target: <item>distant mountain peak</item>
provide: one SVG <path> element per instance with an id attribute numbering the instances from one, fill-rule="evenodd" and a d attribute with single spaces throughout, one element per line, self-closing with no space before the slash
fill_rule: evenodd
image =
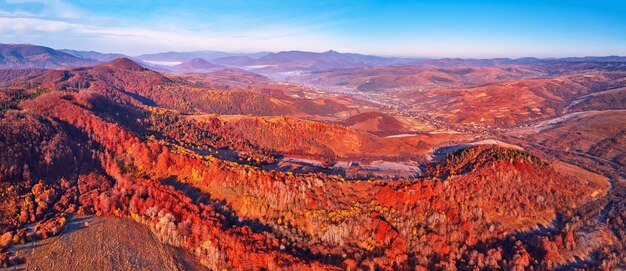
<path id="1" fill-rule="evenodd" d="M 194 58 L 186 63 L 194 67 L 198 67 L 214 65 L 208 61 L 202 58 Z"/>
<path id="2" fill-rule="evenodd" d="M 121 57 L 106 63 L 103 65 L 110 67 L 127 70 L 138 71 L 145 70 L 145 68 L 139 64 L 130 59 L 126 57 Z"/>
<path id="3" fill-rule="evenodd" d="M 203 58 L 196 58 L 192 59 L 189 61 L 171 67 L 172 70 L 176 72 L 204 72 L 208 70 L 216 69 L 225 67 L 222 65 L 212 63 Z"/>
<path id="4" fill-rule="evenodd" d="M 205 60 L 206 59 L 195 57 L 197 58 L 194 58 L 188 62 L 197 63 L 209 63 L 209 61 Z"/>

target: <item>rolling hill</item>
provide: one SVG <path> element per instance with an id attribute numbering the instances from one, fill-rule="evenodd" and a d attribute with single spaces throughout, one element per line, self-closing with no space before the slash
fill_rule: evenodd
<path id="1" fill-rule="evenodd" d="M 0 69 L 16 69 L 39 68 L 47 69 L 66 68 L 85 66 L 93 65 L 99 62 L 95 60 L 80 58 L 64 52 L 52 49 L 47 47 L 27 44 L 0 44 Z"/>
<path id="2" fill-rule="evenodd" d="M 559 76 L 547 79 L 526 79 L 501 82 L 473 88 L 443 88 L 426 92 L 414 91 L 408 91 L 398 95 L 406 101 L 420 101 L 413 110 L 434 116 L 442 118 L 451 123 L 458 123 L 507 127 L 523 125 L 533 121 L 539 121 L 555 117 L 565 113 L 571 102 L 586 95 L 615 88 L 623 87 L 626 82 L 626 72 L 591 72 L 572 75 Z M 510 95 L 515 92 L 515 96 Z"/>
<path id="3" fill-rule="evenodd" d="M 530 67 L 516 66 L 454 68 L 425 68 L 417 66 L 391 66 L 387 67 L 360 67 L 313 72 L 292 76 L 288 80 L 305 83 L 309 85 L 331 88 L 336 88 L 368 92 L 379 92 L 395 90 L 413 90 L 424 91 L 439 88 L 478 86 L 499 81 L 546 76 L 546 72 Z"/>

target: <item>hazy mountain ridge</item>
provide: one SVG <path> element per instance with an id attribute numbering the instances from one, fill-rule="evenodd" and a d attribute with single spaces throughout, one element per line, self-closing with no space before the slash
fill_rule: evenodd
<path id="1" fill-rule="evenodd" d="M 166 72 L 173 66 L 198 59 L 203 59 L 218 65 L 242 68 L 264 72 L 307 71 L 325 71 L 335 69 L 364 67 L 409 66 L 431 68 L 481 67 L 516 65 L 523 66 L 552 66 L 576 63 L 580 64 L 585 63 L 609 63 L 620 64 L 626 62 L 626 57 L 618 56 L 596 57 L 538 58 L 529 57 L 513 59 L 509 58 L 477 59 L 447 58 L 438 59 L 385 57 L 370 55 L 350 53 L 341 53 L 332 50 L 324 52 L 288 51 L 275 52 L 237 53 L 215 51 L 171 52 L 148 54 L 131 57 L 146 67 Z M 123 54 L 65 49 L 58 50 L 41 46 L 18 44 L 2 44 L 2 55 L 0 55 L 0 68 L 57 68 L 87 66 L 127 56 Z M 163 65 L 163 63 L 176 63 L 173 65 Z"/>
<path id="2" fill-rule="evenodd" d="M 80 58 L 48 47 L 26 44 L 0 44 L 0 68 L 7 69 L 46 68 L 44 69 L 52 68 L 88 66 L 98 63 L 98 61 Z"/>
<path id="3" fill-rule="evenodd" d="M 100 62 L 106 62 L 111 61 L 117 58 L 126 57 L 128 57 L 126 55 L 115 53 L 102 53 L 94 51 L 85 51 L 66 49 L 65 49 L 58 50 L 80 58 L 87 59 L 91 59 L 96 60 Z"/>
<path id="4" fill-rule="evenodd" d="M 138 59 L 145 61 L 173 62 L 186 62 L 191 60 L 195 58 L 201 58 L 210 61 L 215 59 L 224 57 L 245 56 L 253 58 L 261 57 L 267 54 L 267 52 L 241 53 L 236 53 L 216 51 L 193 51 L 191 52 L 165 52 L 149 54 L 145 54 L 137 56 Z"/>

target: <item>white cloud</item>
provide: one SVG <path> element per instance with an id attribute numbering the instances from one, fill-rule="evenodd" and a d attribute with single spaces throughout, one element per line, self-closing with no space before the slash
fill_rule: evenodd
<path id="1" fill-rule="evenodd" d="M 7 11 L 5 10 L 1 10 L 0 8 L 0 17 L 35 17 L 37 16 L 33 13 L 28 11 L 22 10 L 16 10 L 12 12 Z"/>
<path id="2" fill-rule="evenodd" d="M 22 32 L 31 31 L 54 32 L 58 32 L 67 30 L 72 29 L 76 29 L 76 25 L 60 21 L 44 20 L 36 18 L 14 18 L 0 17 L 0 30 L 5 31 L 9 31 Z"/>
<path id="3" fill-rule="evenodd" d="M 170 26 L 145 28 L 141 27 L 111 26 L 92 25 L 57 19 L 25 17 L 15 16 L 6 17 L 0 16 L 0 34 L 6 36 L 28 38 L 38 38 L 34 41 L 28 40 L 22 42 L 37 43 L 40 36 L 50 36 L 54 37 L 63 36 L 75 41 L 71 43 L 80 47 L 85 46 L 92 46 L 88 48 L 76 48 L 80 49 L 92 49 L 108 51 L 117 51 L 134 54 L 150 51 L 175 50 L 204 50 L 208 49 L 234 51 L 256 51 L 261 49 L 268 50 L 289 50 L 294 48 L 318 51 L 326 50 L 328 44 L 333 42 L 331 38 L 294 27 L 276 27 L 239 33 L 210 32 L 206 31 L 198 32 Z"/>
<path id="4" fill-rule="evenodd" d="M 163 18 L 149 25 L 131 24 L 120 19 L 93 14 L 60 0 L 6 0 L 12 10 L 0 10 L 0 42 L 11 43 L 20 42 L 75 49 L 94 50 L 132 54 L 170 50 L 184 51 L 193 50 L 253 51 L 268 50 L 276 51 L 297 49 L 301 50 L 324 51 L 331 48 L 335 40 L 329 36 L 322 34 L 310 25 L 295 24 L 290 25 L 276 24 L 255 25 L 248 30 L 226 31 L 222 26 L 209 23 L 190 29 L 173 25 L 171 20 Z M 36 4 L 38 8 L 28 7 L 24 4 Z"/>
<path id="5" fill-rule="evenodd" d="M 23 4 L 38 4 L 42 6 L 41 11 L 36 15 L 39 16 L 55 18 L 79 18 L 86 12 L 66 2 L 59 0 L 6 0 L 7 3 L 16 5 Z"/>

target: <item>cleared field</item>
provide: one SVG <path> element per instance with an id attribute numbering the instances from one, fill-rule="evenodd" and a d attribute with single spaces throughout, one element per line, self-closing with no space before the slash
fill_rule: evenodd
<path id="1" fill-rule="evenodd" d="M 89 217 L 74 217 L 69 220 L 62 233 L 55 237 L 26 244 L 15 247 L 16 255 L 26 258 L 26 263 L 15 268 L 19 270 L 207 270 L 193 256 L 183 250 L 166 245 L 157 240 L 148 228 L 135 222 L 120 218 L 87 216 Z"/>

